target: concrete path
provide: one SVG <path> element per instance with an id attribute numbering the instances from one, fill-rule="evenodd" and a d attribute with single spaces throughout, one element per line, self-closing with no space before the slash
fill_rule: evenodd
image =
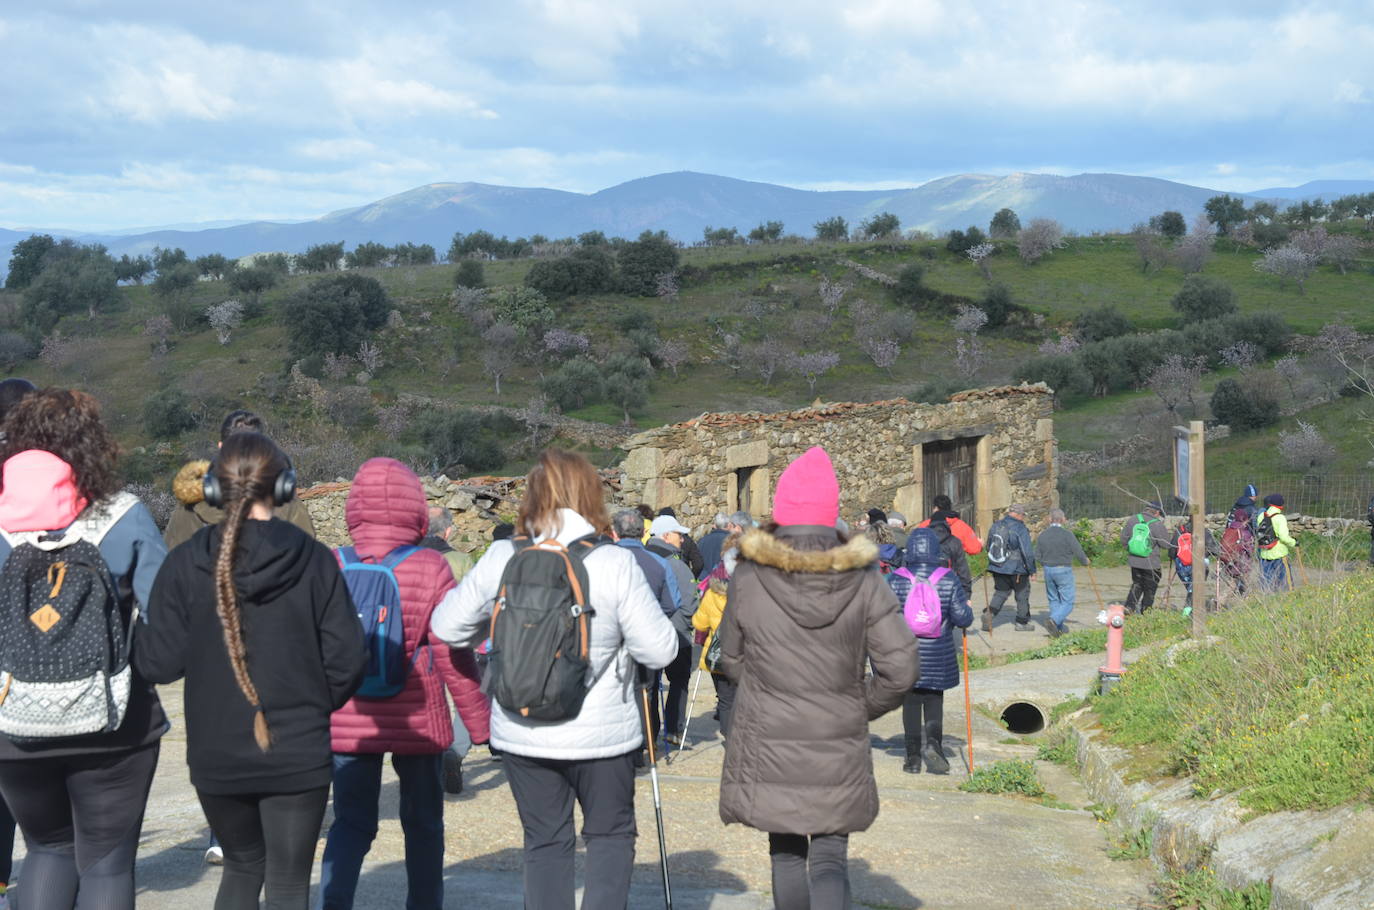
<path id="1" fill-rule="evenodd" d="M 955 789 L 967 774 L 963 692 L 948 692 L 946 707 L 946 751 L 954 768 L 949 776 L 903 774 L 900 711 L 873 724 L 873 754 L 883 810 L 871 830 L 851 837 L 851 877 L 856 907 L 982 910 L 989 908 L 1135 908 L 1147 897 L 1151 871 L 1144 863 L 1110 861 L 1104 829 L 1083 808 L 1090 800 L 1073 778 L 1056 766 L 1037 763 L 1049 789 L 1073 810 L 1056 809 L 1018 797 L 966 794 Z M 690 747 L 668 766 L 659 766 L 676 907 L 686 910 L 748 910 L 771 907 L 766 835 L 739 826 L 723 827 L 716 812 L 723 746 L 710 715 L 715 703 L 708 680 L 703 687 L 689 729 Z M 500 763 L 479 746 L 466 762 L 467 791 L 449 799 L 446 809 L 446 907 L 468 910 L 515 910 L 521 906 L 520 827 Z M 203 864 L 206 829 L 186 773 L 179 686 L 162 693 L 176 728 L 165 738 L 138 859 L 139 908 L 166 910 L 211 906 L 220 872 Z M 404 907 L 405 891 L 402 838 L 397 819 L 398 785 L 388 768 L 383 791 L 382 829 L 363 872 L 356 907 L 380 910 Z M 652 800 L 648 775 L 638 781 L 637 804 L 639 831 L 632 909 L 663 906 Z M 1034 757 L 1034 747 L 1013 740 L 983 713 L 974 711 L 975 758 L 980 766 L 1005 757 Z M 1081 695 L 1091 680 L 1092 655 L 1038 662 L 1039 687 L 1048 683 Z M 1007 677 L 1023 664 L 975 672 L 973 692 L 1013 687 Z M 17 896 L 22 900 L 22 863 Z"/>

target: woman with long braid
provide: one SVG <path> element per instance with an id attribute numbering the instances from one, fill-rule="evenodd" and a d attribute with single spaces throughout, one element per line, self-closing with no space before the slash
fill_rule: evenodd
<path id="1" fill-rule="evenodd" d="M 207 500 L 226 509 L 224 522 L 203 528 L 168 557 L 154 587 L 147 626 L 141 629 L 134 648 L 134 665 L 150 680 L 164 684 L 183 677 L 189 772 L 207 818 L 224 851 L 224 869 L 215 910 L 255 910 L 264 887 L 267 910 L 306 910 L 310 875 L 331 778 L 330 713 L 348 701 L 362 679 L 366 661 L 360 624 L 333 554 L 299 528 L 272 515 L 294 493 L 294 474 L 286 457 L 271 439 L 246 431 L 226 440 L 206 480 Z"/>

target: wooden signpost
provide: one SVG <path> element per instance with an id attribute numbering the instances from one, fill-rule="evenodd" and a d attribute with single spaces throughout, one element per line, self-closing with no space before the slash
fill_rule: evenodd
<path id="1" fill-rule="evenodd" d="M 1192 633 L 1196 639 L 1206 635 L 1206 555 L 1205 474 L 1205 434 L 1203 421 L 1193 420 L 1187 428 L 1175 426 L 1174 465 L 1174 496 L 1187 504 L 1193 538 Z"/>

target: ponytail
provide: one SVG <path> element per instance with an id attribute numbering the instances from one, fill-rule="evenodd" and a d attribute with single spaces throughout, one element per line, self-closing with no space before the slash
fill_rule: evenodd
<path id="1" fill-rule="evenodd" d="M 266 752 L 271 749 L 272 738 L 259 694 L 249 674 L 238 594 L 233 579 L 238 542 L 243 526 L 254 503 L 270 497 L 275 479 L 289 464 L 275 444 L 258 433 L 235 433 L 224 445 L 217 463 L 212 467 L 223 490 L 226 511 L 214 571 L 216 607 L 229 660 L 237 685 L 248 702 L 255 710 L 254 737 L 260 750 Z"/>

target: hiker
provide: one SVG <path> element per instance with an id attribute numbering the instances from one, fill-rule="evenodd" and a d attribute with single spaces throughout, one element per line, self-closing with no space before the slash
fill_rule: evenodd
<path id="1" fill-rule="evenodd" d="M 906 518 L 902 513 L 895 511 L 887 511 L 887 522 L 891 529 L 893 537 L 893 543 L 900 552 L 904 551 L 908 535 Z"/>
<path id="2" fill-rule="evenodd" d="M 101 419 L 96 398 L 81 391 L 45 389 L 25 395 L 5 416 L 0 501 L 0 582 L 8 593 L 0 602 L 0 670 L 11 674 L 1 708 L 25 708 L 19 717 L 0 711 L 0 793 L 23 833 L 28 853 L 23 864 L 23 904 L 29 908 L 65 910 L 76 905 L 112 910 L 134 908 L 134 867 L 143 816 L 167 720 L 151 682 L 128 664 L 128 627 L 149 618 L 135 604 L 145 605 L 167 552 L 149 511 L 133 495 L 122 493 L 117 467 L 118 443 Z M 113 583 L 112 590 L 78 569 L 60 573 L 74 582 L 51 595 L 62 609 L 45 611 L 27 599 L 65 559 L 83 557 L 100 561 Z M 53 676 L 52 666 L 91 663 L 94 656 L 96 673 L 78 684 L 89 693 L 94 682 L 98 701 L 65 702 L 71 684 Z M 67 616 L 72 635 L 46 637 Z M 106 702 L 106 692 L 125 699 L 123 712 Z M 62 703 L 41 697 L 52 691 L 65 692 Z M 35 734 L 21 747 L 8 736 Z"/>
<path id="3" fill-rule="evenodd" d="M 1248 520 L 1254 524 L 1263 508 L 1255 504 L 1258 493 L 1257 488 L 1252 484 L 1247 484 L 1233 505 L 1232 510 L 1243 510 Z"/>
<path id="4" fill-rule="evenodd" d="M 714 528 L 702 540 L 699 545 L 703 558 L 703 566 L 699 578 L 706 579 L 719 561 L 726 540 L 733 535 L 742 534 L 744 530 L 753 527 L 753 520 L 747 511 L 737 511 L 728 515 L 722 512 L 717 513 L 714 520 Z"/>
<path id="5" fill-rule="evenodd" d="M 632 554 L 615 545 L 596 546 L 580 558 L 588 583 L 586 597 L 595 615 L 589 626 L 590 685 L 576 714 L 560 720 L 531 720 L 497 701 L 492 714 L 492 742 L 500 750 L 524 831 L 524 906 L 529 910 L 561 910 L 574 906 L 574 797 L 583 810 L 586 855 L 584 908 L 621 908 L 627 906 L 636 834 L 634 807 L 634 759 L 645 740 L 634 683 L 636 662 L 653 670 L 667 665 L 678 654 L 679 636 L 650 589 Z M 525 548 L 532 541 L 556 540 L 566 547 L 610 531 L 601 479 L 584 456 L 548 448 L 530 472 L 519 513 L 517 540 L 494 542 L 455 591 L 449 592 L 434 614 L 432 626 L 435 638 L 458 646 L 486 636 L 508 564 L 517 576 L 520 562 L 532 558 L 525 550 L 516 558 L 516 543 Z M 526 662 L 552 655 L 526 655 Z"/>
<path id="6" fill-rule="evenodd" d="M 993 621 L 1010 595 L 1015 594 L 1016 606 L 1014 629 L 1018 631 L 1031 631 L 1029 603 L 1030 586 L 1037 570 L 1031 538 L 1025 523 L 1025 507 L 1017 502 L 1007 506 L 1006 514 L 991 526 L 986 543 L 988 569 L 994 579 L 994 591 L 989 605 L 982 612 L 982 629 L 991 632 Z"/>
<path id="7" fill-rule="evenodd" d="M 926 528 L 932 531 L 936 536 L 945 560 L 944 564 L 950 567 L 959 580 L 966 603 L 970 601 L 972 595 L 973 581 L 966 552 L 962 543 L 951 531 L 945 518 L 928 521 Z M 979 546 L 981 550 L 981 540 Z"/>
<path id="8" fill-rule="evenodd" d="M 665 557 L 649 550 L 636 536 L 641 525 L 639 511 L 625 508 L 612 516 L 610 535 L 617 545 L 630 551 L 643 573 L 664 614 L 672 620 L 678 610 L 682 599 L 676 574 Z M 650 725 L 653 738 L 656 742 L 661 726 L 659 707 L 660 678 L 656 672 L 649 686 L 652 697 L 650 705 Z M 643 767 L 645 755 L 637 753 L 635 760 L 636 767 Z M 685 570 L 679 560 L 679 568 Z"/>
<path id="9" fill-rule="evenodd" d="M 1367 508 L 1366 519 L 1370 526 L 1371 547 L 1370 554 L 1370 565 L 1374 567 L 1374 497 L 1371 497 Z"/>
<path id="10" fill-rule="evenodd" d="M 1237 593 L 1245 595 L 1256 552 L 1255 526 L 1247 507 L 1237 505 L 1230 514 L 1220 542 L 1219 555 L 1222 568 Z"/>
<path id="11" fill-rule="evenodd" d="M 1188 600 L 1183 612 L 1187 615 L 1191 613 L 1193 589 L 1193 568 L 1195 564 L 1198 541 L 1192 530 L 1192 518 L 1184 518 L 1175 528 L 1170 538 L 1169 555 L 1173 563 L 1177 576 L 1184 585 Z M 1202 551 L 1202 561 L 1204 569 L 1204 583 L 1207 576 L 1211 558 L 1219 553 L 1218 546 L 1210 531 L 1206 529 L 1204 523 L 1204 536 Z"/>
<path id="12" fill-rule="evenodd" d="M 1130 568 L 1131 584 L 1124 606 L 1127 613 L 1143 613 L 1152 606 L 1162 573 L 1159 551 L 1168 551 L 1170 546 L 1169 535 L 1162 517 L 1163 507 L 1157 502 L 1149 502 L 1143 510 L 1125 522 L 1120 533 L 1120 543 L 1127 551 L 1127 561 Z"/>
<path id="13" fill-rule="evenodd" d="M 426 536 L 420 540 L 419 546 L 439 552 L 448 564 L 456 583 L 469 571 L 475 562 L 471 554 L 457 550 L 449 542 L 456 529 L 450 511 L 444 506 L 430 505 L 427 510 L 428 524 Z M 463 792 L 463 763 L 474 744 L 471 736 L 459 715 L 454 717 L 451 712 L 455 739 L 443 755 L 443 788 L 445 793 L 455 795 Z"/>
<path id="14" fill-rule="evenodd" d="M 679 652 L 664 670 L 668 685 L 663 720 L 664 741 L 671 746 L 679 746 L 686 718 L 692 669 L 693 635 L 691 619 L 698 606 L 699 594 L 695 579 L 685 562 L 685 557 L 680 548 L 688 533 L 675 517 L 660 514 L 651 524 L 651 537 L 645 546 L 648 551 L 663 558 L 675 578 L 679 599 L 678 608 L 670 618 L 679 635 Z M 651 715 L 657 715 L 657 702 L 656 698 L 651 705 Z M 658 674 L 654 674 L 654 681 L 657 687 Z"/>
<path id="15" fill-rule="evenodd" d="M 917 528 L 908 537 L 903 568 L 888 576 L 887 580 L 903 609 L 920 584 L 937 603 L 939 617 L 934 637 L 916 637 L 920 656 L 920 673 L 913 689 L 905 694 L 902 714 L 905 748 L 904 773 L 920 773 L 923 758 L 927 773 L 947 774 L 949 763 L 943 752 L 943 692 L 959 685 L 959 671 L 954 642 L 954 628 L 966 629 L 973 623 L 973 614 L 961 582 L 946 564 L 945 555 L 934 530 Z"/>
<path id="16" fill-rule="evenodd" d="M 1266 590 L 1272 592 L 1291 589 L 1292 584 L 1287 562 L 1289 552 L 1297 547 L 1298 543 L 1289 533 L 1287 518 L 1284 514 L 1285 497 L 1281 494 L 1276 493 L 1266 496 L 1263 500 L 1265 507 L 1258 520 L 1256 537 L 1259 553 L 1263 584 Z"/>
<path id="17" fill-rule="evenodd" d="M 718 698 L 715 714 L 723 740 L 728 738 L 737 686 L 711 661 L 714 643 L 728 603 L 727 599 L 729 584 L 738 560 L 738 544 L 740 536 L 737 532 L 726 539 L 720 560 L 703 581 L 704 588 L 698 608 L 692 617 L 693 628 L 702 634 L 700 669 L 709 673 Z"/>
<path id="18" fill-rule="evenodd" d="M 777 482 L 772 523 L 744 534 L 721 627 L 723 673 L 738 684 L 720 785 L 720 817 L 726 823 L 741 823 L 768 833 L 775 906 L 835 910 L 850 906 L 847 859 L 849 833 L 868 829 L 880 807 L 873 774 L 868 722 L 899 706 L 918 678 L 919 660 L 916 644 L 897 607 L 896 598 L 875 569 L 876 549 L 865 537 L 846 540 L 835 530 L 840 489 L 829 457 L 823 448 L 813 446 L 785 469 Z M 874 672 L 866 681 L 857 671 L 867 656 Z"/>
<path id="19" fill-rule="evenodd" d="M 211 462 L 207 460 L 195 460 L 184 465 L 174 477 L 172 490 L 180 505 L 173 510 L 163 534 L 165 544 L 169 550 L 188 540 L 202 527 L 220 523 L 224 518 L 224 510 L 211 506 L 204 501 L 203 481 Z M 236 410 L 229 413 L 222 422 L 218 446 L 222 446 L 234 433 L 248 431 L 268 435 L 263 420 L 257 415 L 247 410 Z M 274 515 L 298 526 L 310 536 L 314 537 L 314 527 L 308 510 L 301 500 L 294 499 L 274 510 Z"/>
<path id="20" fill-rule="evenodd" d="M 944 521 L 963 546 L 967 555 L 974 555 L 983 551 L 983 544 L 974 529 L 961 519 L 960 513 L 954 510 L 950 497 L 943 494 L 937 494 L 932 501 L 934 509 L 930 517 L 921 522 L 917 527 L 928 527 L 933 521 Z"/>
<path id="21" fill-rule="evenodd" d="M 481 691 L 477 665 L 469 648 L 451 648 L 430 640 L 429 623 L 439 600 L 456 585 L 449 563 L 437 552 L 418 546 L 428 527 L 427 497 L 416 474 L 400 462 L 389 458 L 371 458 L 358 469 L 347 497 L 344 514 L 354 546 L 336 551 L 360 614 L 365 612 L 362 576 L 376 578 L 382 573 L 348 568 L 352 565 L 383 567 L 399 592 L 401 622 L 400 651 L 401 679 L 380 676 L 370 669 L 357 694 L 332 715 L 333 817 L 323 852 L 319 890 L 323 910 L 352 908 L 361 866 L 377 833 L 383 757 L 387 752 L 400 783 L 399 816 L 405 838 L 406 906 L 415 910 L 440 910 L 443 905 L 444 829 L 442 779 L 444 756 L 455 736 L 445 695 L 446 687 L 473 742 L 489 741 L 489 705 Z M 374 637 L 368 644 L 371 667 L 387 646 Z"/>
<path id="22" fill-rule="evenodd" d="M 868 524 L 863 535 L 877 547 L 878 555 L 878 563 L 881 573 L 885 576 L 902 565 L 903 554 L 896 544 L 894 530 L 887 520 L 886 515 L 879 510 L 873 509 L 868 512 Z"/>
<path id="23" fill-rule="evenodd" d="M 223 910 L 255 910 L 265 886 L 267 907 L 306 909 L 315 850 L 331 782 L 330 715 L 350 698 L 362 679 L 367 659 L 354 607 L 332 553 L 293 524 L 273 518 L 273 510 L 294 495 L 294 473 L 287 458 L 273 442 L 257 432 L 237 432 L 227 439 L 212 467 L 211 504 L 225 513 L 224 521 L 207 525 L 169 555 L 153 589 L 149 624 L 139 628 L 135 667 L 154 683 L 168 684 L 184 678 L 183 696 L 189 773 L 205 815 L 221 846 L 224 868 L 214 906 Z"/>
<path id="24" fill-rule="evenodd" d="M 5 802 L 0 798 L 0 910 L 10 910 L 6 895 L 13 870 L 12 854 L 17 826 Z M 16 404 L 30 393 L 37 391 L 37 387 L 27 379 L 16 377 L 10 377 L 0 382 L 0 446 L 4 441 L 3 421 L 5 416 Z"/>
<path id="25" fill-rule="evenodd" d="M 690 530 L 685 529 L 681 532 L 681 540 L 678 548 L 681 553 L 681 558 L 690 570 L 694 581 L 702 576 L 704 559 L 696 543 L 691 536 Z M 670 517 L 676 521 L 677 517 L 674 509 L 670 507 L 663 507 L 656 517 Z"/>
<path id="26" fill-rule="evenodd" d="M 1049 607 L 1047 626 L 1051 638 L 1057 638 L 1066 631 L 1065 622 L 1074 610 L 1076 592 L 1072 564 L 1076 560 L 1080 565 L 1089 566 L 1090 562 L 1075 534 L 1064 526 L 1067 519 L 1063 509 L 1055 508 L 1049 512 L 1050 525 L 1036 538 L 1035 553 L 1045 572 L 1045 584 Z"/>

